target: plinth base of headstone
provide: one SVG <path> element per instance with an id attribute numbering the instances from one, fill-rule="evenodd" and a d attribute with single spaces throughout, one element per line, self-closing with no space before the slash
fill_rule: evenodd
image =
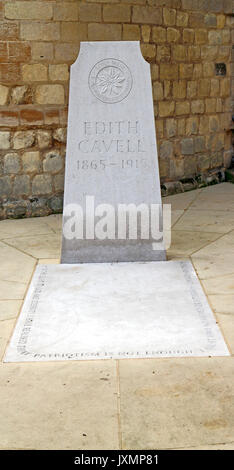
<path id="1" fill-rule="evenodd" d="M 4 358 L 5 362 L 107 359 L 112 358 L 145 358 L 199 356 L 227 356 L 229 352 L 192 265 L 188 260 L 163 262 L 105 263 L 66 265 L 39 265 L 35 272 L 13 335 Z"/>

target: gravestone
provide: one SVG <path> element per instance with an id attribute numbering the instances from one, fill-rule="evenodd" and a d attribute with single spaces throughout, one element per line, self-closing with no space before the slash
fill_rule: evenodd
<path id="1" fill-rule="evenodd" d="M 157 205 L 159 209 L 159 225 L 162 229 L 162 217 L 161 199 L 151 82 L 150 66 L 142 57 L 139 41 L 117 42 L 82 42 L 78 59 L 71 67 L 68 126 L 65 179 L 62 252 L 61 263 L 105 262 L 126 261 L 157 261 L 166 259 L 162 238 L 153 236 L 151 226 L 147 228 L 148 220 L 152 224 L 150 208 Z M 137 234 L 130 236 L 130 210 L 134 218 L 137 213 Z M 149 218 L 140 211 L 143 206 L 149 208 Z M 101 226 L 101 236 L 98 231 L 98 221 Z M 138 208 L 136 213 L 129 204 Z M 110 217 L 105 225 L 105 218 Z M 110 231 L 105 235 L 105 229 Z"/>

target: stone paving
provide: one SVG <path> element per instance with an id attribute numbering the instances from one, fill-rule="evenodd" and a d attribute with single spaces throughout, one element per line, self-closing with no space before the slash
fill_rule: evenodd
<path id="1" fill-rule="evenodd" d="M 172 245 L 168 252 L 168 259 L 190 258 L 198 275 L 231 353 L 231 357 L 148 359 L 22 363 L 0 363 L 0 397 L 1 409 L 0 432 L 0 449 L 187 449 L 234 449 L 234 262 L 234 186 L 230 182 L 193 191 L 164 198 L 163 202 L 172 203 L 173 215 Z M 37 263 L 58 263 L 60 255 L 61 229 L 61 214 L 47 217 L 19 220 L 0 221 L 0 353 L 2 358 L 10 338 L 26 292 Z"/>

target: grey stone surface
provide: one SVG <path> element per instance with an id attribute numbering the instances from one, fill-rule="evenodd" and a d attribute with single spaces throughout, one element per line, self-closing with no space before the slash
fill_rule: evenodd
<path id="1" fill-rule="evenodd" d="M 27 175 L 17 175 L 15 178 L 14 182 L 13 191 L 14 196 L 27 195 L 30 193 L 30 177 Z"/>
<path id="2" fill-rule="evenodd" d="M 84 228 L 90 214 L 86 209 L 86 196 L 94 196 L 94 211 L 99 204 L 110 204 L 117 214 L 118 204 L 161 204 L 161 199 L 151 83 L 150 66 L 143 58 L 138 41 L 114 42 L 82 42 L 78 59 L 71 68 L 66 166 L 65 179 L 64 209 L 71 204 L 79 205 L 83 209 L 84 217 Z M 139 235 L 136 240 L 102 239 L 68 239 L 63 236 L 61 263 L 165 260 L 165 251 L 163 245 L 158 242 L 158 249 L 152 249 L 153 238 L 142 240 Z M 64 214 L 63 222 L 64 226 L 69 218 Z"/>
<path id="3" fill-rule="evenodd" d="M 33 180 L 32 185 L 32 191 L 33 195 L 46 194 L 48 194 L 52 192 L 51 176 L 49 175 L 36 175 Z"/>
<path id="4" fill-rule="evenodd" d="M 0 149 L 9 149 L 10 147 L 10 132 L 8 131 L 1 131 L 0 134 Z"/>
<path id="5" fill-rule="evenodd" d="M 11 193 L 11 178 L 8 176 L 2 176 L 4 177 L 0 177 L 0 197 L 2 197 L 9 196 Z"/>
<path id="6" fill-rule="evenodd" d="M 7 174 L 14 174 L 19 172 L 20 168 L 20 163 L 19 159 L 18 154 L 14 153 L 9 153 L 4 156 L 4 173 Z"/>
<path id="7" fill-rule="evenodd" d="M 60 151 L 54 150 L 52 150 L 45 155 L 45 158 L 43 162 L 43 170 L 46 172 L 56 173 L 63 168 L 63 161 L 59 152 Z"/>

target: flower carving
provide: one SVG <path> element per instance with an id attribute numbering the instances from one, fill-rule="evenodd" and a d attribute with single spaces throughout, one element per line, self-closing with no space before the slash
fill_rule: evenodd
<path id="1" fill-rule="evenodd" d="M 125 80 L 125 78 L 121 72 L 118 68 L 109 66 L 109 67 L 104 68 L 98 75 L 97 79 L 96 84 L 99 90 L 100 94 L 104 95 L 113 96 L 118 96 L 121 92 L 123 88 Z"/>

